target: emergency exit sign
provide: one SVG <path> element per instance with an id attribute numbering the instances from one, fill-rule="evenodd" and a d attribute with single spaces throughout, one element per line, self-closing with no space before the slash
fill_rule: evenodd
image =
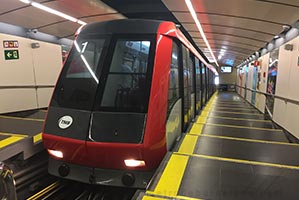
<path id="1" fill-rule="evenodd" d="M 14 60 L 19 59 L 19 51 L 17 50 L 4 50 L 5 58 L 5 60 Z"/>

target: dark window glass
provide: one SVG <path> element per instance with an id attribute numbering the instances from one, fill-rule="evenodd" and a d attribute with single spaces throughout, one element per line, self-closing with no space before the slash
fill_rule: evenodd
<path id="1" fill-rule="evenodd" d="M 183 46 L 183 77 L 184 95 L 184 120 L 185 124 L 189 123 L 191 111 L 190 113 L 191 105 L 191 82 L 189 60 L 189 51 L 187 48 Z"/>
<path id="2" fill-rule="evenodd" d="M 99 83 L 98 77 L 101 70 L 97 70 L 102 52 L 104 48 L 105 39 L 86 39 L 78 37 L 74 43 L 73 47 L 67 61 L 64 66 L 63 71 L 56 86 L 55 90 L 51 104 L 53 106 L 59 106 L 67 108 L 73 108 L 87 110 L 91 110 L 92 108 L 98 83 Z"/>
<path id="3" fill-rule="evenodd" d="M 196 82 L 196 100 L 197 100 L 196 104 L 196 108 L 198 111 L 201 107 L 201 79 L 200 66 L 200 62 L 196 57 L 195 60 L 195 66 Z"/>
<path id="4" fill-rule="evenodd" d="M 175 103 L 179 98 L 179 79 L 178 75 L 179 75 L 178 69 L 179 63 L 178 56 L 179 58 L 179 50 L 177 44 L 173 42 L 171 60 L 170 72 L 169 83 L 168 102 L 168 114 Z"/>
<path id="5" fill-rule="evenodd" d="M 120 111 L 146 112 L 148 99 L 148 88 L 146 87 L 147 73 L 147 69 L 149 57 L 150 41 L 144 40 L 129 40 L 119 39 L 116 43 L 105 87 L 101 103 L 101 109 L 107 110 Z"/>

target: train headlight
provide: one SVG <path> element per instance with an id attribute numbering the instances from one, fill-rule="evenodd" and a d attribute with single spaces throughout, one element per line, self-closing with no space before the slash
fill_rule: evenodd
<path id="1" fill-rule="evenodd" d="M 57 158 L 63 158 L 63 153 L 60 151 L 48 149 L 48 153 L 53 156 Z"/>
<path id="2" fill-rule="evenodd" d="M 125 165 L 128 167 L 141 167 L 145 166 L 145 161 L 141 160 L 129 159 L 125 160 L 124 161 Z"/>

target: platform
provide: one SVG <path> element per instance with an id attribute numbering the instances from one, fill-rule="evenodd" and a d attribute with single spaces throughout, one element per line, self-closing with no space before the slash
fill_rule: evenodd
<path id="1" fill-rule="evenodd" d="M 152 182 L 145 193 L 141 192 L 136 199 L 148 200 L 169 199 L 184 199 L 197 200 L 202 199 L 229 200 L 240 199 L 244 200 L 255 199 L 269 199 L 273 200 L 290 199 L 297 199 L 298 193 L 297 193 L 299 181 L 299 158 L 297 154 L 299 151 L 299 144 L 294 143 L 290 143 L 285 133 L 269 120 L 265 120 L 262 114 L 235 93 L 231 92 L 221 92 L 213 96 L 182 141 L 179 147 L 173 152 L 168 153 Z"/>
<path id="2" fill-rule="evenodd" d="M 18 113 L 4 114 L 0 114 L 0 161 L 4 161 L 18 154 L 22 153 L 24 159 L 27 159 L 44 148 L 41 141 L 41 133 L 46 113 L 46 110 L 33 110 L 31 111 L 27 111 Z"/>

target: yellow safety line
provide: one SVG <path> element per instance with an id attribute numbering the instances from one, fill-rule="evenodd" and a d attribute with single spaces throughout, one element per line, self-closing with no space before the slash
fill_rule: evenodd
<path id="1" fill-rule="evenodd" d="M 20 140 L 24 139 L 24 137 L 18 136 L 11 136 L 7 138 L 0 141 L 0 148 L 2 148 L 14 143 Z"/>
<path id="2" fill-rule="evenodd" d="M 239 159 L 229 158 L 214 156 L 205 155 L 199 154 L 194 154 L 190 155 L 177 153 L 175 152 L 174 154 L 180 155 L 184 155 L 193 157 L 197 157 L 205 159 L 216 160 L 228 162 L 238 163 L 245 164 L 254 165 L 270 167 L 280 168 L 296 170 L 299 170 L 299 166 L 286 165 L 282 164 L 269 163 L 256 161 L 246 160 Z"/>
<path id="3" fill-rule="evenodd" d="M 146 191 L 146 196 L 145 196 L 141 199 L 144 200 L 158 200 L 167 199 L 169 200 L 171 197 L 171 199 L 182 200 L 201 200 L 203 199 L 189 197 L 178 195 L 177 196 L 169 195 L 165 196 L 157 195 L 153 192 L 151 191 Z M 147 196 L 148 195 L 154 195 L 152 196 Z"/>
<path id="4" fill-rule="evenodd" d="M 268 120 L 262 120 L 252 119 L 240 118 L 226 117 L 220 116 L 216 116 L 212 115 L 214 116 L 210 116 L 207 118 L 216 118 L 225 119 L 236 120 L 249 121 L 264 122 L 268 122 L 272 123 L 272 121 Z"/>
<path id="5" fill-rule="evenodd" d="M 253 139 L 241 138 L 235 137 L 223 136 L 207 134 L 201 134 L 200 137 L 206 137 L 220 139 L 232 140 L 239 141 L 251 142 L 258 143 L 272 144 L 279 145 L 296 146 L 298 146 L 299 148 L 299 144 L 294 143 L 278 142 L 274 141 L 260 140 Z M 192 135 L 194 134 L 189 134 Z"/>
<path id="6" fill-rule="evenodd" d="M 202 132 L 203 126 L 205 125 L 201 124 L 198 124 L 194 123 L 189 133 L 192 134 L 200 135 Z"/>
<path id="7" fill-rule="evenodd" d="M 23 138 L 28 137 L 30 137 L 28 135 L 18 134 L 12 133 L 0 132 L 0 135 L 9 136 L 25 137 Z"/>
<path id="8" fill-rule="evenodd" d="M 0 118 L 15 119 L 21 120 L 34 121 L 39 121 L 44 122 L 44 119 L 40 119 L 28 118 L 17 117 L 9 116 L 0 115 Z"/>
<path id="9" fill-rule="evenodd" d="M 278 132 L 284 132 L 280 129 L 273 129 L 267 128 L 251 127 L 246 126 L 232 125 L 221 124 L 209 123 L 205 123 L 206 125 L 215 126 L 225 127 L 234 128 L 248 129 L 259 130 L 271 131 Z"/>
<path id="10" fill-rule="evenodd" d="M 42 133 L 38 133 L 40 134 L 36 134 L 33 138 L 33 142 L 36 143 L 42 140 Z"/>
<path id="11" fill-rule="evenodd" d="M 188 154 L 192 154 L 194 150 L 196 143 L 197 143 L 198 135 L 192 135 L 186 134 L 188 135 L 185 135 L 184 139 L 178 151 L 178 152 Z"/>
<path id="12" fill-rule="evenodd" d="M 245 113 L 237 112 L 223 111 L 213 111 L 211 112 L 220 113 L 228 113 L 233 114 L 248 115 L 253 115 L 260 116 L 264 114 L 250 113 Z"/>
<path id="13" fill-rule="evenodd" d="M 165 169 L 162 174 L 158 183 L 154 191 L 153 190 L 153 194 L 157 195 L 168 196 L 176 196 L 178 192 L 183 175 L 184 175 L 185 169 L 187 165 L 189 157 L 185 155 L 180 155 L 172 154 Z"/>
<path id="14" fill-rule="evenodd" d="M 26 199 L 29 200 L 33 200 L 37 199 L 41 197 L 52 189 L 59 186 L 59 181 L 55 182 L 42 190 L 34 195 Z"/>
<path id="15" fill-rule="evenodd" d="M 198 117 L 197 121 L 195 122 L 205 124 L 207 120 L 207 117 L 200 117 L 202 116 Z"/>

